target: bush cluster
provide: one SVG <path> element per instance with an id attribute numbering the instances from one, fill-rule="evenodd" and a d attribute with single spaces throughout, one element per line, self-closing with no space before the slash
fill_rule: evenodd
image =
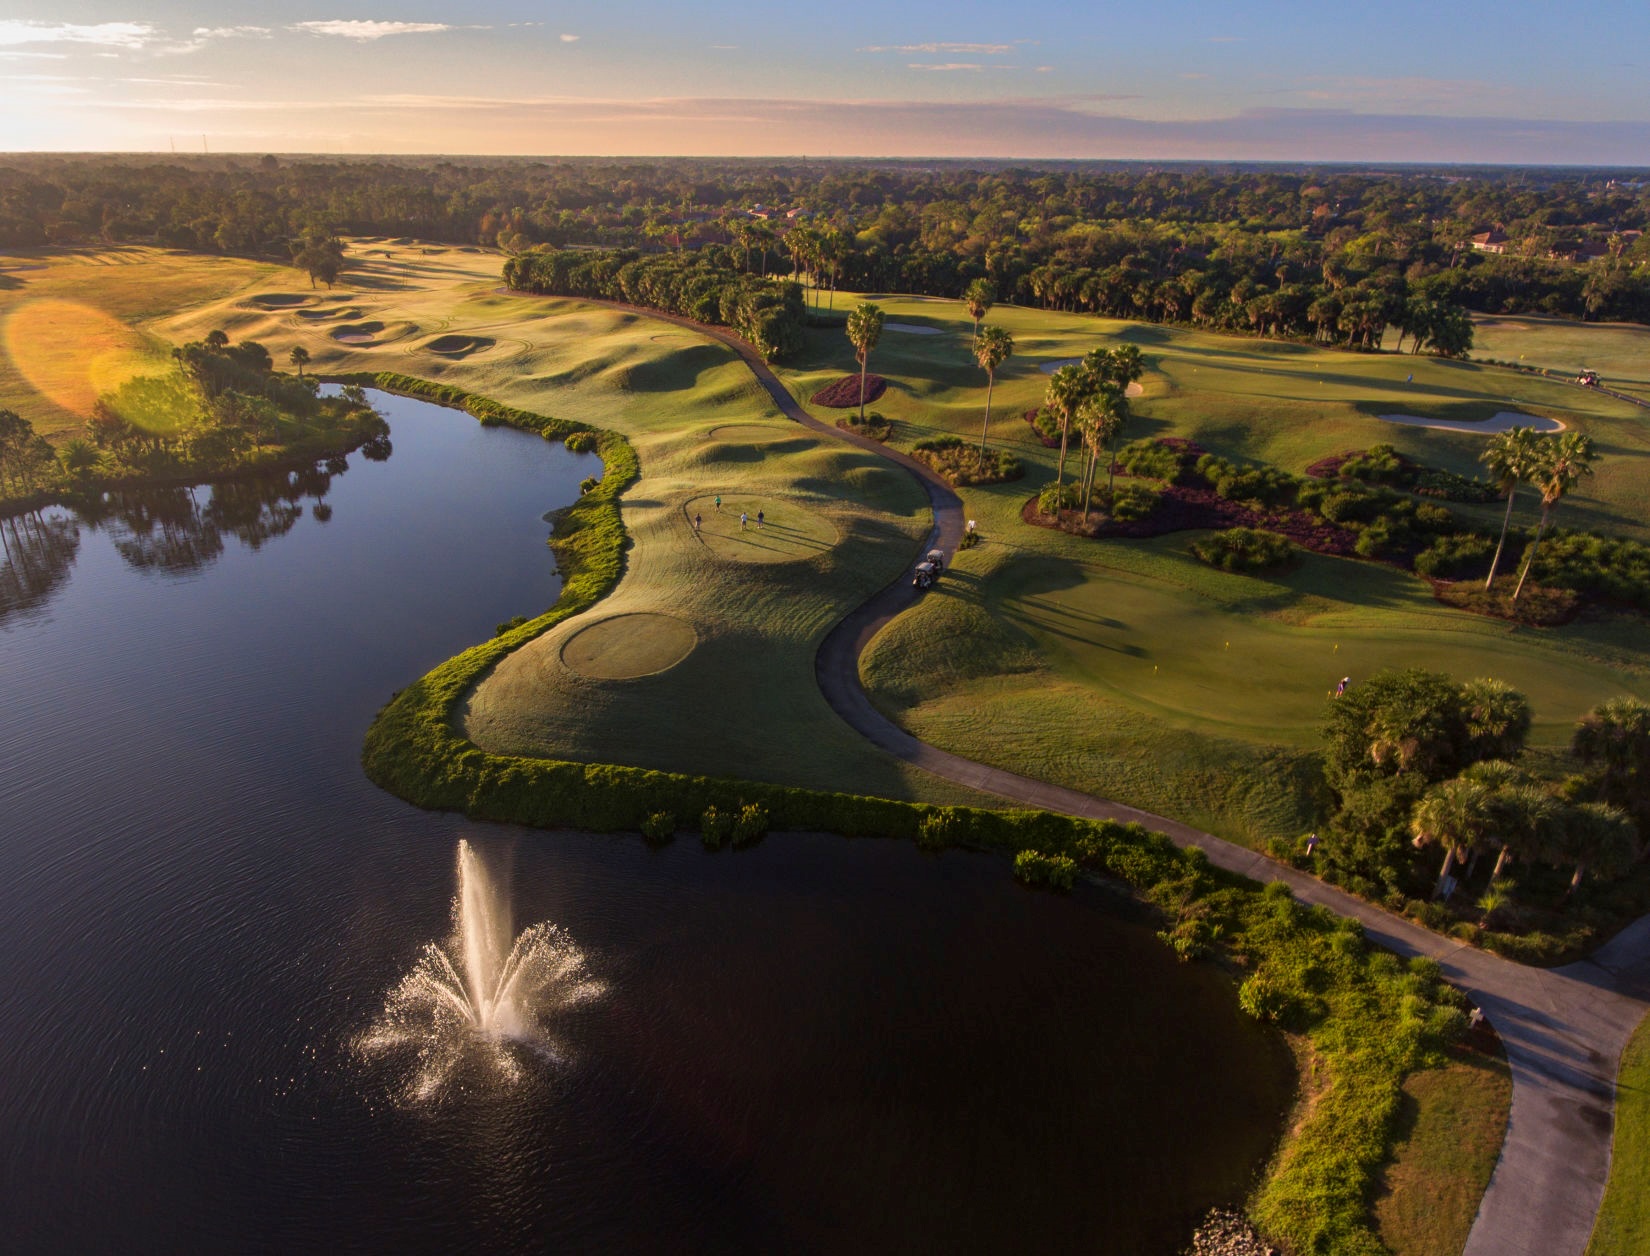
<path id="1" fill-rule="evenodd" d="M 1208 564 L 1229 572 L 1251 574 L 1283 567 L 1295 557 L 1295 548 L 1289 540 L 1275 533 L 1240 527 L 1218 532 L 1192 543 L 1190 550 L 1195 557 Z"/>
<path id="2" fill-rule="evenodd" d="M 957 487 L 1004 482 L 1020 478 L 1024 470 L 1016 456 L 1004 450 L 988 448 L 982 458 L 978 447 L 954 435 L 947 435 L 918 443 L 913 449 L 913 456 L 928 465 L 950 484 Z"/>

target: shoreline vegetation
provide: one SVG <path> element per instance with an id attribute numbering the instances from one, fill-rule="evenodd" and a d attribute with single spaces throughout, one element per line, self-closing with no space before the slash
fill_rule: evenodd
<path id="1" fill-rule="evenodd" d="M 32 423 L 9 409 L 0 409 L 0 518 L 59 504 L 71 505 L 125 490 L 156 489 L 233 481 L 301 468 L 363 449 L 368 458 L 389 456 L 388 425 L 357 388 L 346 386 L 338 397 L 321 397 L 319 378 L 276 371 L 267 349 L 253 340 L 231 344 L 223 332 L 215 331 L 174 351 L 173 368 L 160 374 L 136 375 L 98 398 L 83 433 L 56 447 L 35 432 Z M 301 370 L 309 355 L 295 351 L 293 361 Z"/>
<path id="2" fill-rule="evenodd" d="M 579 500 L 558 514 L 552 544 L 565 580 L 560 598 L 546 611 L 451 658 L 392 697 L 373 722 L 363 746 L 363 765 L 373 782 L 418 806 L 527 825 L 663 834 L 700 827 L 720 844 L 728 816 L 750 817 L 758 829 L 812 830 L 912 840 L 929 852 L 954 846 L 1013 855 L 1017 867 L 1058 870 L 1061 875 L 1023 878 L 1056 888 L 1069 872 L 1121 881 L 1162 914 L 1161 938 L 1186 962 L 1214 962 L 1232 975 L 1240 1004 L 1249 1014 L 1309 1039 L 1322 1066 L 1323 1088 L 1303 1121 L 1283 1142 L 1247 1207 L 1260 1229 L 1294 1249 L 1376 1254 L 1384 1251 L 1369 1206 L 1399 1116 L 1401 1084 L 1410 1073 L 1442 1063 L 1467 1024 L 1465 998 L 1443 983 L 1432 961 L 1403 961 L 1368 947 L 1357 924 L 1296 903 L 1282 883 L 1263 887 L 1214 868 L 1200 850 L 1178 850 L 1168 838 L 1135 826 L 1044 813 L 930 805 L 602 764 L 487 754 L 458 732 L 454 716 L 461 701 L 500 659 L 562 621 L 595 605 L 619 583 L 629 543 L 618 500 L 641 472 L 634 450 L 618 432 L 599 431 L 594 439 L 605 470 Z M 387 373 L 353 377 L 353 381 L 462 408 L 483 422 L 507 424 L 554 439 L 592 428 L 505 406 L 451 387 Z"/>

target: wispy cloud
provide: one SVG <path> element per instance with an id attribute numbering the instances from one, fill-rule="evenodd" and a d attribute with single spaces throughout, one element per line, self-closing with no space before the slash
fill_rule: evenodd
<path id="1" fill-rule="evenodd" d="M 563 33 L 559 35 L 560 42 L 571 43 L 578 42 L 582 37 L 577 34 Z"/>
<path id="2" fill-rule="evenodd" d="M 920 71 L 944 72 L 963 71 L 982 71 L 985 67 L 979 63 L 971 63 L 953 62 L 951 63 L 910 63 L 907 68 Z"/>
<path id="3" fill-rule="evenodd" d="M 144 22 L 110 22 L 94 24 L 47 23 L 29 20 L 0 20 L 0 46 L 12 46 L 37 43 L 77 43 L 134 49 L 140 49 L 154 42 L 160 35 L 152 24 Z"/>
<path id="4" fill-rule="evenodd" d="M 361 41 L 371 41 L 397 35 L 447 32 L 456 28 L 448 24 L 415 22 L 356 20 L 335 19 L 294 23 L 289 29 L 305 33 L 346 38 Z"/>
<path id="5" fill-rule="evenodd" d="M 908 54 L 923 53 L 932 54 L 987 55 L 1005 55 L 1013 51 L 1016 45 L 993 43 L 933 42 L 915 44 L 899 45 L 872 45 L 859 50 L 868 53 L 881 53 L 892 52 Z"/>
<path id="6" fill-rule="evenodd" d="M 271 28 L 251 25 L 208 28 L 200 27 L 193 30 L 193 37 L 197 39 L 259 38 L 268 38 L 272 33 Z"/>
<path id="7" fill-rule="evenodd" d="M 1245 42 L 1245 37 L 1237 36 L 1210 36 L 1207 42 L 1221 44 L 1225 44 L 1241 42 Z"/>

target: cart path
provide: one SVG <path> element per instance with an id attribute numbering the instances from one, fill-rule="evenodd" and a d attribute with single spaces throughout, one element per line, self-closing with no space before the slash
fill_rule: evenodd
<path id="1" fill-rule="evenodd" d="M 826 701 L 856 732 L 895 757 L 944 778 L 1025 806 L 1089 818 L 1139 822 L 1184 846 L 1198 846 L 1216 866 L 1262 881 L 1283 881 L 1298 899 L 1360 921 L 1369 939 L 1403 956 L 1428 956 L 1484 1011 L 1506 1047 L 1513 1085 L 1506 1140 L 1462 1256 L 1583 1256 L 1609 1173 L 1616 1071 L 1627 1040 L 1650 1008 L 1650 916 L 1638 920 L 1589 958 L 1555 970 L 1519 965 L 1429 930 L 1272 859 L 1168 818 L 986 765 L 938 749 L 913 737 L 874 707 L 859 681 L 859 656 L 879 631 L 921 596 L 904 575 L 845 616 L 824 639 L 816 656 L 816 677 Z M 751 346 L 729 330 L 648 309 L 609 302 L 593 302 L 683 326 L 733 349 L 785 415 L 808 428 L 877 453 L 906 468 L 924 486 L 935 514 L 926 545 L 954 554 L 964 527 L 961 498 L 929 468 L 909 456 L 811 417 Z"/>

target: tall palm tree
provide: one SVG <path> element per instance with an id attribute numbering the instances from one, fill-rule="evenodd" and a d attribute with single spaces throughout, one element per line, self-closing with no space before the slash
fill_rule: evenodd
<path id="1" fill-rule="evenodd" d="M 1444 848 L 1445 855 L 1434 896 L 1443 894 L 1450 871 L 1456 862 L 1485 839 L 1493 820 L 1492 796 L 1486 788 L 1475 781 L 1462 777 L 1442 782 L 1432 787 L 1416 805 L 1412 813 L 1410 825 L 1414 845 L 1419 849 L 1435 842 Z"/>
<path id="2" fill-rule="evenodd" d="M 1108 464 L 1108 499 L 1113 496 L 1114 472 L 1110 451 L 1127 418 L 1127 408 L 1120 389 L 1106 380 L 1084 399 L 1078 411 L 1077 420 L 1089 454 L 1084 473 L 1084 522 L 1088 518 L 1093 482 L 1101 452 L 1106 453 Z"/>
<path id="3" fill-rule="evenodd" d="M 1529 844 L 1519 842 L 1519 834 L 1525 823 L 1529 796 L 1517 793 L 1521 789 L 1528 789 L 1545 804 L 1553 804 L 1550 796 L 1533 787 L 1527 774 L 1511 762 L 1499 759 L 1487 759 L 1470 765 L 1460 776 L 1482 786 L 1489 792 L 1494 817 L 1489 836 L 1490 844 L 1499 849 L 1491 881 L 1500 877 L 1506 864 L 1514 853 L 1528 853 Z"/>
<path id="4" fill-rule="evenodd" d="M 1530 703 L 1526 696 L 1505 682 L 1495 678 L 1475 678 L 1462 685 L 1462 706 L 1470 742 L 1466 755 L 1474 760 L 1510 760 L 1522 751 L 1532 718 Z"/>
<path id="5" fill-rule="evenodd" d="M 980 322 L 993 306 L 996 294 L 994 286 L 989 279 L 977 278 L 967 285 L 963 294 L 963 301 L 974 323 L 974 339 L 978 340 L 980 333 Z"/>
<path id="6" fill-rule="evenodd" d="M 1491 587 L 1503 552 L 1517 489 L 1521 483 L 1534 477 L 1539 468 L 1545 448 L 1545 438 L 1531 428 L 1517 427 L 1498 434 L 1491 438 L 1481 458 L 1494 475 L 1499 489 L 1507 495 L 1507 506 L 1501 531 L 1485 587 L 1487 592 Z"/>
<path id="7" fill-rule="evenodd" d="M 980 449 L 982 468 L 986 450 L 992 396 L 995 372 L 1011 356 L 1014 346 L 1010 333 L 1002 327 L 988 326 L 977 330 L 973 347 L 973 355 L 976 362 L 988 375 L 988 388 Z"/>
<path id="8" fill-rule="evenodd" d="M 1094 376 L 1078 364 L 1059 367 L 1052 375 L 1046 389 L 1045 403 L 1061 415 L 1061 441 L 1056 484 L 1057 491 L 1063 481 L 1063 468 L 1067 453 L 1069 430 L 1077 411 L 1094 386 Z"/>
<path id="9" fill-rule="evenodd" d="M 301 345 L 292 348 L 288 356 L 291 363 L 297 368 L 300 379 L 302 379 L 304 366 L 310 362 L 311 356 L 307 350 Z"/>
<path id="10" fill-rule="evenodd" d="M 1533 561 L 1553 510 L 1560 501 L 1571 492 L 1582 478 L 1593 474 L 1591 465 L 1597 458 L 1591 437 L 1574 431 L 1565 433 L 1549 446 L 1550 455 L 1540 472 L 1536 483 L 1542 498 L 1542 514 L 1536 535 L 1527 554 L 1523 571 L 1513 596 L 1515 604 L 1533 566 Z"/>
<path id="11" fill-rule="evenodd" d="M 884 312 L 873 303 L 861 303 L 848 317 L 846 329 L 847 335 L 854 347 L 861 370 L 860 402 L 859 406 L 860 422 L 864 423 L 866 382 L 866 373 L 869 355 L 879 340 L 884 324 Z"/>

